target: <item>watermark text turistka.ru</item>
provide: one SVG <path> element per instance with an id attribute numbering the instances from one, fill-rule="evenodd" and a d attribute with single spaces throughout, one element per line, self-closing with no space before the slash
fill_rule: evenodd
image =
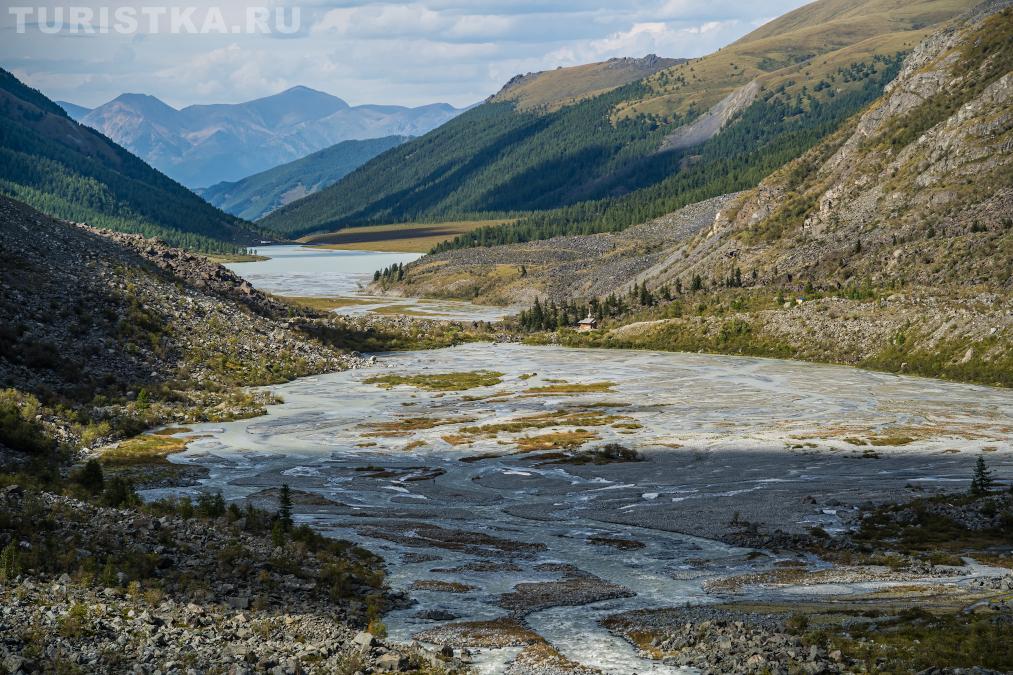
<path id="1" fill-rule="evenodd" d="M 219 7 L 141 6 L 98 7 L 66 6 L 38 7 L 16 6 L 8 9 L 14 18 L 16 32 L 21 35 L 35 30 L 44 34 L 133 34 L 138 32 L 180 34 L 294 34 L 300 31 L 300 7 L 248 7 L 226 11 Z"/>

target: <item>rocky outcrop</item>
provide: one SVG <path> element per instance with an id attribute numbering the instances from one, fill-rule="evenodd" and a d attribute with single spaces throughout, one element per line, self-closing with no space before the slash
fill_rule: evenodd
<path id="1" fill-rule="evenodd" d="M 259 314 L 274 318 L 287 316 L 292 313 L 292 307 L 274 299 L 253 287 L 250 283 L 222 265 L 213 262 L 206 257 L 166 245 L 160 241 L 133 234 L 127 234 L 81 225 L 82 229 L 133 249 L 144 259 L 173 277 L 192 287 L 228 300 L 236 300 L 248 306 Z"/>
<path id="2" fill-rule="evenodd" d="M 939 286 L 984 286 L 1009 289 L 1013 283 L 1007 257 L 992 254 L 1009 248 L 1013 230 L 1013 186 L 1010 182 L 1013 81 L 1000 46 L 1013 30 L 1011 11 L 991 2 L 990 13 L 980 9 L 962 23 L 935 34 L 919 45 L 906 60 L 903 70 L 879 101 L 835 136 L 768 178 L 695 243 L 684 267 L 656 275 L 661 282 L 675 274 L 694 274 L 717 279 L 733 265 L 757 271 L 760 283 L 783 283 L 787 280 L 805 280 L 817 285 L 841 285 L 858 280 L 875 285 L 903 282 Z"/>
<path id="3" fill-rule="evenodd" d="M 762 87 L 757 80 L 753 81 L 731 93 L 694 121 L 678 128 L 666 137 L 658 151 L 663 152 L 685 149 L 702 144 L 717 134 L 736 115 L 754 102 Z"/>
<path id="4" fill-rule="evenodd" d="M 608 628 L 624 636 L 648 654 L 658 655 L 666 666 L 694 668 L 711 673 L 834 673 L 852 672 L 852 668 L 840 651 L 815 645 L 807 646 L 799 636 L 790 633 L 785 627 L 786 615 L 762 614 L 696 607 L 677 610 L 660 610 L 636 611 L 611 617 L 605 621 Z M 635 642 L 635 636 L 645 643 Z"/>

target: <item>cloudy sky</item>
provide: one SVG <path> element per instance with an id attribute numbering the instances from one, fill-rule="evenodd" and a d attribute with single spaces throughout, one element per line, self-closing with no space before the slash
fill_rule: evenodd
<path id="1" fill-rule="evenodd" d="M 627 56 L 695 57 L 714 51 L 772 18 L 807 3 L 803 0 L 438 0 L 406 2 L 373 2 L 369 0 L 229 0 L 212 4 L 180 0 L 176 6 L 80 0 L 74 5 L 5 0 L 0 18 L 0 65 L 53 98 L 91 107 L 125 92 L 152 94 L 177 107 L 194 103 L 239 102 L 302 84 L 337 95 L 353 104 L 378 103 L 417 105 L 441 101 L 464 107 L 489 95 L 515 74 Z"/>

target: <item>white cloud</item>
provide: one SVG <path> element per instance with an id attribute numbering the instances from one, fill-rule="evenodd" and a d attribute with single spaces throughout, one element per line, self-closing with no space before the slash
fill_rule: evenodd
<path id="1" fill-rule="evenodd" d="M 559 65 L 570 65 L 604 60 L 609 58 L 627 56 L 641 56 L 652 53 L 664 56 L 677 56 L 694 57 L 710 52 L 728 42 L 742 32 L 742 23 L 737 20 L 723 21 L 710 21 L 697 25 L 678 27 L 665 22 L 654 22 L 636 23 L 627 30 L 617 32 L 600 39 L 577 44 L 570 44 L 549 53 L 546 57 L 550 62 L 555 62 Z"/>
<path id="2" fill-rule="evenodd" d="M 514 74 L 652 52 L 667 57 L 700 57 L 734 40 L 764 21 L 803 4 L 806 0 L 765 0 L 749 3 L 727 0 L 492 0 L 215 0 L 229 19 L 251 5 L 300 6 L 304 30 L 286 41 L 260 35 L 97 35 L 88 41 L 88 50 L 81 51 L 80 41 L 36 34 L 16 35 L 5 30 L 9 17 L 0 17 L 0 60 L 53 97 L 95 106 L 125 91 L 151 93 L 174 105 L 247 100 L 300 84 L 331 92 L 354 103 L 374 102 L 416 104 L 445 101 L 458 105 L 472 104 L 497 90 Z"/>

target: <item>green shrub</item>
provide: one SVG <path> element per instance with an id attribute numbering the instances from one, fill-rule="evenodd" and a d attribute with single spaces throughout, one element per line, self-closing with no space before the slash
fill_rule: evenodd
<path id="1" fill-rule="evenodd" d="M 78 603 L 71 607 L 69 611 L 58 619 L 59 629 L 60 635 L 67 638 L 81 638 L 88 635 L 88 610 L 85 605 Z"/>
<path id="2" fill-rule="evenodd" d="M 225 502 L 221 493 L 202 493 L 197 496 L 196 510 L 199 516 L 206 518 L 216 518 L 224 516 L 226 512 L 226 507 Z"/>
<path id="3" fill-rule="evenodd" d="M 40 409 L 40 402 L 33 396 L 22 393 L 14 389 L 0 390 L 0 444 L 18 451 L 34 454 L 41 454 L 52 451 L 55 447 L 55 442 L 47 435 L 42 427 L 35 419 Z"/>
<path id="4" fill-rule="evenodd" d="M 14 579 L 20 574 L 19 555 L 18 549 L 16 543 L 11 541 L 0 553 L 0 582 L 7 582 Z"/>
<path id="5" fill-rule="evenodd" d="M 135 506 L 139 504 L 140 500 L 134 490 L 131 482 L 123 477 L 117 476 L 108 481 L 103 492 L 103 501 L 108 506 L 116 508 L 123 506 Z"/>
<path id="6" fill-rule="evenodd" d="M 72 475 L 72 480 L 91 494 L 96 495 L 102 493 L 104 488 L 104 480 L 103 471 L 100 463 L 96 459 L 91 459 L 80 469 Z"/>

